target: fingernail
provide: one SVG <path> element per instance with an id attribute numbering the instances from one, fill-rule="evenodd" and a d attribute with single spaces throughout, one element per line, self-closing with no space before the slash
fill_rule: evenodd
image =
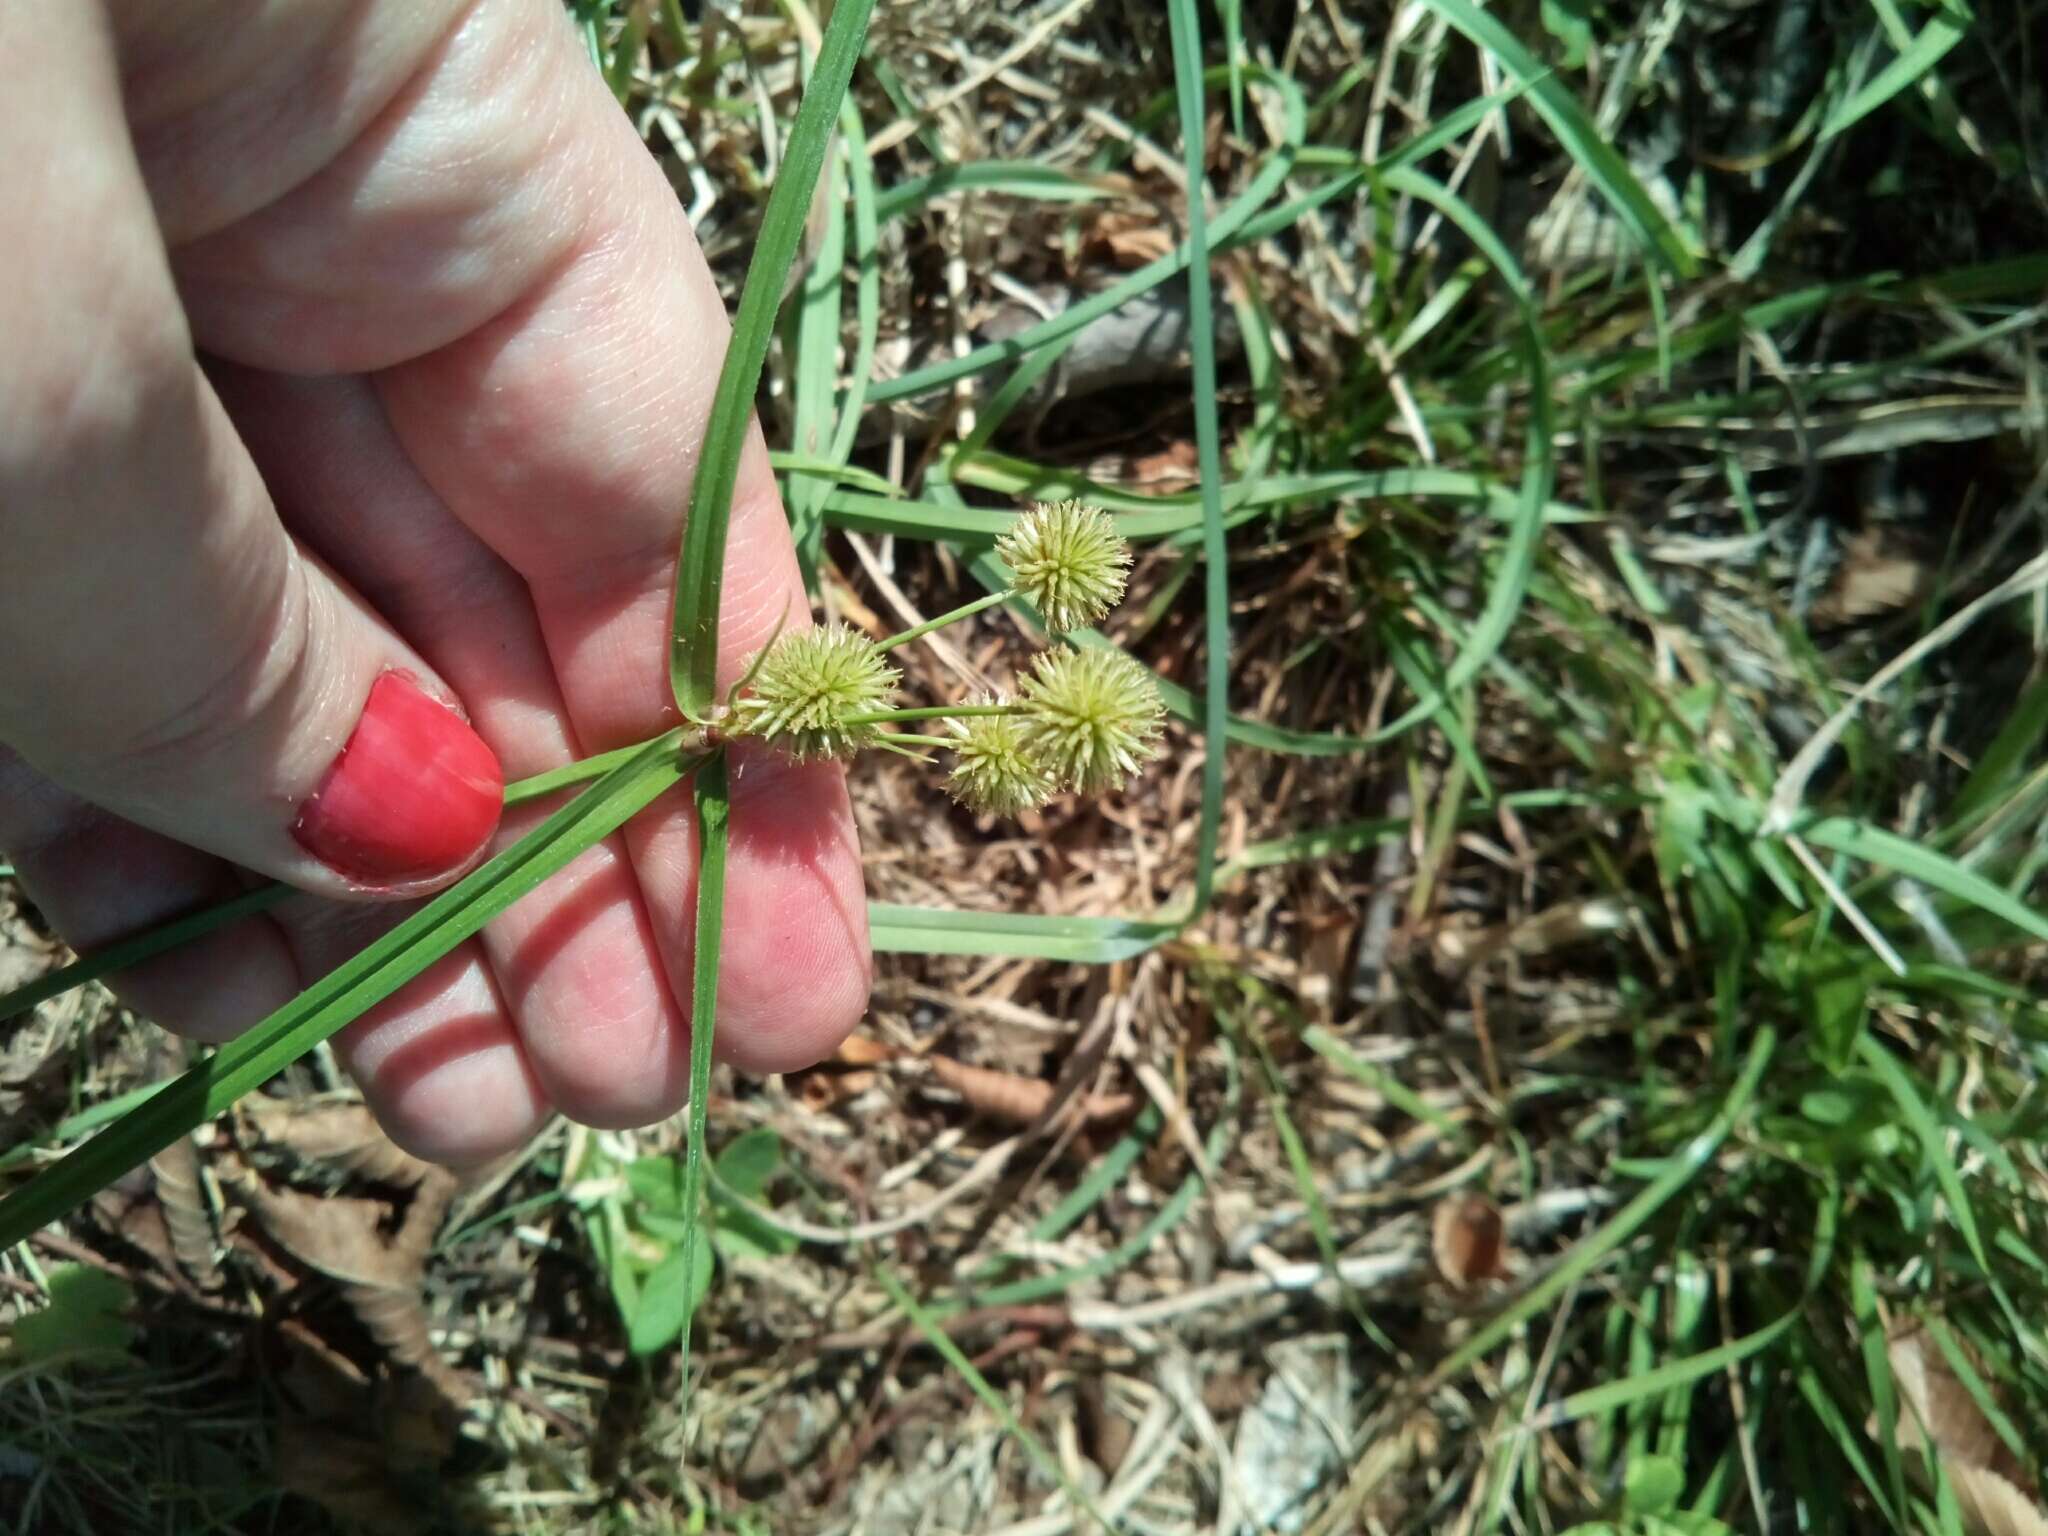
<path id="1" fill-rule="evenodd" d="M 355 730 L 292 826 L 293 837 L 315 858 L 350 879 L 369 885 L 392 885 L 445 873 L 464 864 L 494 831 L 502 809 L 503 773 L 493 753 L 453 709 L 424 693 L 406 673 L 393 670 L 377 678 Z"/>

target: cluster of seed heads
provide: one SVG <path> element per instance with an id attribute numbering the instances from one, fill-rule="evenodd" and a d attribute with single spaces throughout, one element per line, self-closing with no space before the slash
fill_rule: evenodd
<path id="1" fill-rule="evenodd" d="M 1163 706 L 1150 673 L 1126 653 L 1099 644 L 1077 649 L 1063 644 L 1037 655 L 1013 697 L 984 696 L 969 700 L 945 720 L 946 736 L 910 738 L 915 746 L 941 741 L 953 758 L 947 789 L 963 805 L 978 813 L 1009 817 L 1043 804 L 1059 791 L 1103 794 L 1125 784 L 1156 752 Z M 729 733 L 770 741 L 797 759 L 849 759 L 864 748 L 892 745 L 898 673 L 885 659 L 885 647 L 841 624 L 784 633 L 755 658 L 730 707 Z M 1083 629 L 1101 619 L 1123 596 L 1131 554 L 1105 512 L 1072 500 L 1036 507 L 1020 516 L 995 547 L 1014 577 L 1011 593 L 1030 600 L 1057 634 Z"/>

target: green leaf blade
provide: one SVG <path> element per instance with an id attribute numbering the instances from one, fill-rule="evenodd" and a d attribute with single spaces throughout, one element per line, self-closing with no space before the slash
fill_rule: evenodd
<path id="1" fill-rule="evenodd" d="M 591 845 L 601 840 L 682 778 L 678 731 L 655 739 L 510 849 L 496 856 L 205 1061 L 181 1075 L 54 1166 L 0 1199 L 0 1248 L 19 1242 L 221 1111 L 411 980 Z"/>
<path id="2" fill-rule="evenodd" d="M 716 705 L 719 616 L 729 517 L 754 396 L 773 333 L 781 293 L 801 240 L 812 192 L 822 170 L 840 107 L 861 49 L 873 0 L 839 0 L 827 25 L 811 79 L 800 104 L 763 217 L 707 425 L 677 568 L 670 664 L 671 687 L 686 719 L 706 720 Z"/>

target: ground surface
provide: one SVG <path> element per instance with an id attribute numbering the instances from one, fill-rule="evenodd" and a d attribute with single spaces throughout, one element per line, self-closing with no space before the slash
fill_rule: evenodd
<path id="1" fill-rule="evenodd" d="M 673 1348 L 633 1355 L 617 1296 L 657 1272 L 675 1231 L 664 1197 L 681 1124 L 604 1137 L 561 1125 L 488 1176 L 461 1182 L 395 1154 L 320 1055 L 0 1265 L 0 1528 L 47 1532 L 150 1530 L 1136 1532 L 2035 1530 L 2048 1382 L 2040 967 L 2045 494 L 2039 359 L 2048 173 L 2033 12 L 1817 0 L 1701 6 L 1246 4 L 1202 13 L 1215 75 L 1205 153 L 1214 216 L 1301 137 L 1266 207 L 1327 191 L 1217 261 L 1218 412 L 1232 493 L 1230 746 L 1215 906 L 1170 941 L 1100 966 L 981 955 L 886 955 L 869 1021 L 835 1062 L 767 1083 L 720 1076 L 710 1116 L 725 1184 L 771 1208 L 772 1226 L 721 1194 L 716 1263 L 684 1391 Z M 883 0 L 855 92 L 880 202 L 830 236 L 825 201 L 762 408 L 816 542 L 821 609 L 881 636 L 978 593 L 962 551 L 915 540 L 803 465 L 833 457 L 808 425 L 872 337 L 876 381 L 1032 328 L 1173 249 L 1187 219 L 1164 11 L 1132 0 L 1010 6 Z M 1018 401 L 996 395 L 1002 372 L 865 410 L 847 459 L 895 496 L 996 507 L 1075 488 L 1121 511 L 1190 507 L 1196 422 L 1185 288 L 1166 282 L 1094 327 Z M 1145 918 L 1194 888 L 1203 741 L 1183 723 L 1131 794 L 994 827 L 961 814 L 916 763 L 864 762 L 854 777 L 875 899 L 916 906 Z M 769 5 L 676 37 L 589 0 L 577 12 L 735 293 L 796 92 L 797 24 Z M 179 1056 L 91 990 L 50 1003 L 0 1041 L 0 1117 L 15 1181 Z M 1111 636 L 1176 684 L 1203 680 L 1200 546 L 1148 540 Z M 907 656 L 909 691 L 948 700 L 1006 676 L 1033 642 L 1016 618 L 986 613 Z M 62 958 L 31 912 L 0 882 L 0 989 Z M 1645 218 L 1675 231 L 1661 265 L 1644 257 Z"/>

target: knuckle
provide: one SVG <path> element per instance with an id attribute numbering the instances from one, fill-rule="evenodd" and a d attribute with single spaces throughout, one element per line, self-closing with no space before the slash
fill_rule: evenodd
<path id="1" fill-rule="evenodd" d="M 76 274 L 70 286 L 84 290 L 79 303 L 64 303 L 19 292 L 12 300 L 0 296 L 0 330 L 20 340 L 13 365 L 0 371 L 0 484 L 22 488 L 0 499 L 0 516 L 32 514 L 37 498 L 20 492 L 38 488 L 48 495 L 125 457 L 124 448 L 161 421 L 188 419 L 199 388 L 189 332 L 167 279 L 133 271 L 128 262 L 104 257 L 84 260 L 99 271 Z"/>
<path id="2" fill-rule="evenodd" d="M 258 735 L 279 751 L 288 739 L 306 692 L 304 684 L 309 666 L 315 659 L 313 599 L 301 565 L 293 561 L 280 564 L 263 597 L 246 605 L 231 643 L 221 648 L 217 665 L 198 675 L 155 710 L 134 713 L 111 750 L 128 774 L 147 780 L 157 766 L 181 779 L 220 753 L 240 749 Z"/>

